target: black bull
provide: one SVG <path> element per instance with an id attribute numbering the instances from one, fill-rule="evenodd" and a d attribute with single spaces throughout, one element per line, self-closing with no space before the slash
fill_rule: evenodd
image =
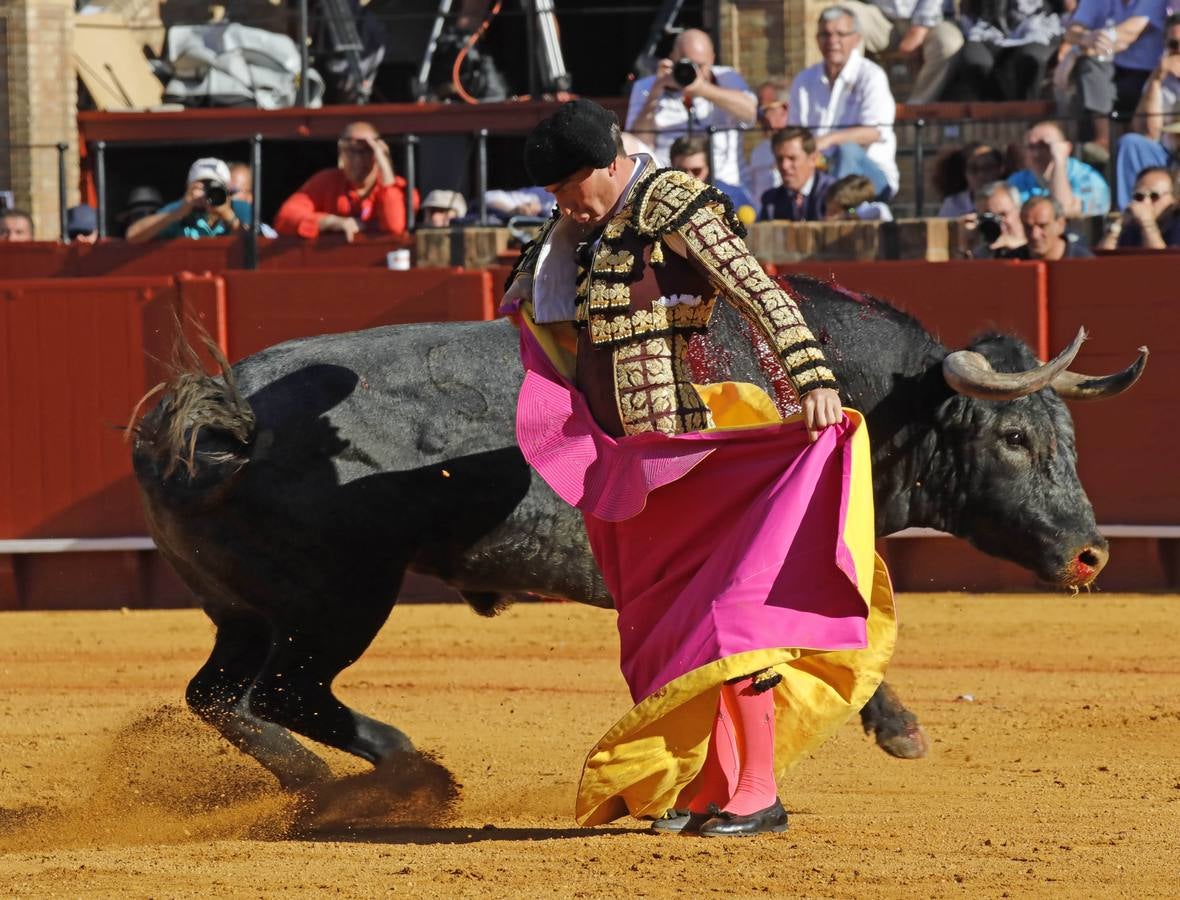
<path id="1" fill-rule="evenodd" d="M 437 576 L 460 590 L 478 612 L 495 613 L 503 599 L 527 592 L 611 607 L 588 547 L 580 515 L 560 501 L 524 462 L 514 440 L 514 408 L 521 377 L 515 329 L 499 322 L 399 326 L 297 340 L 264 350 L 215 379 L 189 369 L 170 381 L 164 399 L 136 428 L 134 461 L 150 529 L 162 553 L 203 603 L 218 629 L 211 657 L 187 688 L 191 709 L 292 787 L 327 776 L 326 765 L 291 736 L 292 731 L 375 762 L 411 745 L 401 731 L 346 708 L 330 691 L 334 677 L 362 654 L 388 617 L 406 569 Z M 843 402 L 866 413 L 872 447 L 877 533 L 882 536 L 913 525 L 942 529 L 1061 586 L 1088 585 L 1107 561 L 1107 549 L 1077 475 L 1073 426 L 1061 396 L 1081 399 L 1118 393 L 1139 377 L 1146 354 L 1120 374 L 1095 379 L 1065 371 L 1081 339 L 1053 363 L 1041 366 L 1024 343 L 995 333 L 951 354 L 914 320 L 887 305 L 804 277 L 789 281 L 842 386 Z M 862 711 L 863 726 L 898 757 L 924 755 L 926 740 L 914 717 L 885 685 Z M 719 315 L 709 359 L 734 377 L 762 380 L 752 356 L 733 355 L 749 342 L 733 335 L 743 325 L 729 312 Z"/>

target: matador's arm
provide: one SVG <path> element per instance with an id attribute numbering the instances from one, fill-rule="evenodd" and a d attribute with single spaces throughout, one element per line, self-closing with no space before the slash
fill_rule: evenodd
<path id="1" fill-rule="evenodd" d="M 723 195 L 681 173 L 664 173 L 640 207 L 648 216 L 636 216 L 635 223 L 641 228 L 655 226 L 654 231 L 663 231 L 658 225 L 672 226 L 662 237 L 676 252 L 682 249 L 677 244 L 683 242 L 684 255 L 702 268 L 727 301 L 747 317 L 763 334 L 777 353 L 799 397 L 818 388 L 838 389 L 838 385 L 818 343 L 802 316 L 796 303 L 784 289 L 769 278 L 751 253 L 740 235 L 744 230 L 735 217 L 728 216 Z M 660 201 L 672 201 L 669 205 L 685 210 L 679 215 L 659 216 Z M 695 199 L 682 195 L 696 193 Z M 661 191 L 659 181 L 665 182 Z"/>

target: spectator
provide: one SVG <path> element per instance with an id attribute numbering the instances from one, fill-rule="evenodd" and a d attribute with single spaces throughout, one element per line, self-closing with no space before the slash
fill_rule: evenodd
<path id="1" fill-rule="evenodd" d="M 849 175 L 832 183 L 824 194 L 824 220 L 854 220 L 888 222 L 893 221 L 892 213 L 887 204 L 875 200 L 876 192 L 870 180 L 863 175 Z"/>
<path id="2" fill-rule="evenodd" d="M 1175 131 L 1165 133 L 1164 129 L 1180 123 L 1180 13 L 1170 15 L 1166 23 L 1164 52 L 1144 86 L 1132 125 L 1135 133 L 1127 133 L 1119 141 L 1117 159 L 1117 199 L 1121 209 L 1128 205 L 1132 188 L 1139 174 L 1146 168 L 1164 166 L 1180 152 L 1180 138 Z"/>
<path id="3" fill-rule="evenodd" d="M 424 227 L 433 228 L 445 228 L 450 227 L 454 220 L 464 218 L 467 214 L 467 205 L 463 196 L 460 192 L 452 190 L 440 190 L 436 189 L 428 193 L 421 207 L 421 223 Z"/>
<path id="4" fill-rule="evenodd" d="M 32 217 L 28 212 L 14 208 L 9 208 L 0 211 L 0 241 L 7 242 L 28 242 L 34 240 L 34 229 Z"/>
<path id="5" fill-rule="evenodd" d="M 865 49 L 873 55 L 895 50 L 913 63 L 921 63 L 907 102 L 912 104 L 936 102 L 940 99 L 951 71 L 951 64 L 963 45 L 963 34 L 953 22 L 944 19 L 942 0 L 849 0 L 841 5 L 854 12 Z"/>
<path id="6" fill-rule="evenodd" d="M 216 158 L 202 158 L 193 163 L 188 173 L 185 194 L 181 199 L 165 205 L 155 212 L 138 219 L 127 228 L 126 239 L 130 244 L 143 243 L 156 238 L 167 239 L 183 237 L 197 239 L 237 233 L 247 228 L 252 214 L 250 205 L 231 198 L 229 192 L 230 173 L 225 162 Z"/>
<path id="7" fill-rule="evenodd" d="M 752 149 L 743 179 L 751 197 L 758 200 L 769 190 L 779 186 L 782 182 L 775 159 L 770 136 L 787 126 L 790 90 L 790 83 L 784 79 L 772 79 L 759 86 L 756 93 L 758 101 L 758 120 L 767 137 Z"/>
<path id="8" fill-rule="evenodd" d="M 735 209 L 745 206 L 753 207 L 753 201 L 741 184 L 732 184 L 712 178 L 708 158 L 709 143 L 707 135 L 687 135 L 676 139 L 670 149 L 670 160 L 672 168 L 685 172 L 702 181 L 712 184 L 720 190 L 731 200 Z"/>
<path id="9" fill-rule="evenodd" d="M 1019 192 L 1007 182 L 997 181 L 980 188 L 976 195 L 976 210 L 958 219 L 963 226 L 960 230 L 960 251 L 966 258 L 989 259 L 1029 259 L 1029 248 L 1020 215 L 1021 203 Z"/>
<path id="10" fill-rule="evenodd" d="M 1065 41 L 1080 48 L 1073 71 L 1083 109 L 1092 117 L 1096 157 L 1109 156 L 1110 146 L 1109 115 L 1114 108 L 1122 114 L 1130 114 L 1141 95 L 1145 83 L 1159 62 L 1163 48 L 1163 36 L 1166 8 L 1169 0 L 1080 0 L 1065 35 Z"/>
<path id="11" fill-rule="evenodd" d="M 960 23 L 966 42 L 957 60 L 957 67 L 949 99 L 999 101 L 1036 99 L 1045 76 L 1047 65 L 1061 43 L 1063 29 L 1060 18 L 1049 0 L 960 0 Z"/>
<path id="12" fill-rule="evenodd" d="M 556 203 L 554 196 L 541 187 L 530 187 L 516 190 L 489 190 L 486 195 L 486 204 L 489 212 L 504 221 L 516 216 L 540 217 L 547 216 L 554 210 Z"/>
<path id="13" fill-rule="evenodd" d="M 704 31 L 687 28 L 677 39 L 670 58 L 659 61 L 656 75 L 636 80 L 631 91 L 625 129 L 636 134 L 654 147 L 658 162 L 668 165 L 670 147 L 677 137 L 692 132 L 704 132 L 710 125 L 719 129 L 713 137 L 713 163 L 717 179 L 729 184 L 741 184 L 742 128 L 753 124 L 756 118 L 756 99 L 739 73 L 728 67 L 714 65 L 715 55 L 711 39 Z M 692 66 L 674 67 L 681 60 L 690 61 Z M 682 75 L 682 81 L 677 81 L 673 68 Z M 693 74 L 693 81 L 681 83 Z"/>
<path id="14" fill-rule="evenodd" d="M 98 227 L 96 209 L 88 205 L 78 205 L 68 209 L 66 222 L 67 238 L 71 243 L 95 244 L 98 239 Z"/>
<path id="15" fill-rule="evenodd" d="M 229 189 L 232 198 L 250 204 L 252 209 L 254 204 L 253 185 L 253 171 L 250 165 L 241 161 L 230 161 L 228 165 L 230 176 Z M 264 222 L 259 222 L 260 235 L 267 238 L 277 238 L 278 234 L 270 225 Z M 244 220 L 244 227 L 249 228 L 251 224 L 251 220 Z"/>
<path id="16" fill-rule="evenodd" d="M 823 61 L 800 72 L 792 83 L 789 113 L 789 123 L 810 127 L 816 136 L 816 148 L 828 158 L 828 169 L 837 178 L 850 174 L 864 174 L 872 180 L 880 198 L 887 199 L 898 191 L 899 175 L 895 159 L 896 140 L 892 127 L 895 117 L 896 105 L 883 70 L 863 56 L 855 17 L 846 7 L 830 6 L 820 14 L 817 38 Z"/>
<path id="17" fill-rule="evenodd" d="M 975 210 L 974 194 L 981 186 L 1003 179 L 1003 156 L 997 149 L 982 143 L 975 142 L 956 149 L 940 158 L 935 165 L 934 180 L 943 198 L 938 214 L 939 218 L 957 218 Z"/>
<path id="18" fill-rule="evenodd" d="M 1026 134 L 1025 157 L 1026 168 L 1017 171 L 1007 179 L 1020 193 L 1021 204 L 1034 196 L 1052 196 L 1070 218 L 1104 215 L 1110 210 L 1111 201 L 1109 188 L 1101 174 L 1090 166 L 1071 156 L 1073 144 L 1066 140 L 1060 127 L 1054 122 L 1046 121 L 1035 124 Z"/>
<path id="19" fill-rule="evenodd" d="M 1094 256 L 1084 241 L 1067 233 L 1065 215 L 1059 203 L 1050 196 L 1035 196 L 1025 203 L 1021 211 L 1021 222 L 1026 234 L 1030 259 L 1052 261 L 1068 258 L 1086 258 Z"/>
<path id="20" fill-rule="evenodd" d="M 776 131 L 771 140 L 777 167 L 782 181 L 781 185 L 764 193 L 761 199 L 760 220 L 813 221 L 822 219 L 824 212 L 823 201 L 827 188 L 837 180 L 817 167 L 819 159 L 816 141 L 810 129 L 792 126 Z"/>
<path id="21" fill-rule="evenodd" d="M 163 205 L 163 198 L 161 194 L 155 187 L 148 185 L 141 185 L 132 189 L 129 194 L 125 206 L 115 217 L 115 221 L 123 227 L 125 235 L 127 229 L 138 220 L 158 211 Z"/>
<path id="22" fill-rule="evenodd" d="M 1117 247 L 1138 247 L 1152 249 L 1164 249 L 1168 247 L 1180 247 L 1180 206 L 1176 203 L 1174 179 L 1166 168 L 1150 167 L 1141 172 L 1135 183 L 1129 202 L 1121 217 L 1112 223 L 1099 245 L 1100 249 L 1113 249 Z"/>
<path id="23" fill-rule="evenodd" d="M 356 122 L 345 127 L 338 140 L 337 167 L 322 170 L 313 175 L 282 205 L 275 219 L 277 233 L 312 238 L 326 232 L 340 232 L 350 242 L 360 231 L 401 236 L 407 235 L 406 181 L 395 175 L 388 146 L 370 123 Z M 418 209 L 418 196 L 414 195 L 414 210 Z"/>

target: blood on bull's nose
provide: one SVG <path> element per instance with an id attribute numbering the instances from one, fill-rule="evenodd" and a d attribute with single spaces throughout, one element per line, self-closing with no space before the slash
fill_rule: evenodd
<path id="1" fill-rule="evenodd" d="M 1104 546 L 1093 544 L 1083 547 L 1073 558 L 1067 566 L 1066 582 L 1073 585 L 1088 585 L 1093 581 L 1105 566 L 1109 558 L 1109 550 Z"/>

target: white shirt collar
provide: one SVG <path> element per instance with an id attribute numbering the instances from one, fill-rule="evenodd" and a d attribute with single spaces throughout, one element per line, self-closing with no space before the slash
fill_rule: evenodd
<path id="1" fill-rule="evenodd" d="M 836 82 L 850 83 L 857 77 L 864 58 L 863 41 L 862 37 L 862 44 L 854 49 L 843 67 L 835 79 Z M 829 81 L 824 63 L 820 62 L 822 80 L 830 86 L 833 82 Z"/>

